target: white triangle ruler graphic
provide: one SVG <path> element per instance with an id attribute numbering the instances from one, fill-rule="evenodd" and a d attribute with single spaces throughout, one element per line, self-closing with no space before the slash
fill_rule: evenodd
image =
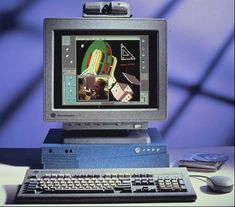
<path id="1" fill-rule="evenodd" d="M 121 43 L 121 60 L 135 60 L 136 59 L 132 53 Z"/>

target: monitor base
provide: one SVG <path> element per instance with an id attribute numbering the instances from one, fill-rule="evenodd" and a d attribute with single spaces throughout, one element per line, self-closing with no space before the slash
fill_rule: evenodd
<path id="1" fill-rule="evenodd" d="M 64 130 L 64 134 L 63 143 L 66 144 L 121 144 L 142 143 L 150 143 L 150 137 L 147 131 L 145 130 L 67 130 L 69 131 Z"/>

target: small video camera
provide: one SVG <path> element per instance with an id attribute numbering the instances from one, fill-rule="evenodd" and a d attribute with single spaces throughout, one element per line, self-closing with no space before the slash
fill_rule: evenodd
<path id="1" fill-rule="evenodd" d="M 84 4 L 83 9 L 83 17 L 122 17 L 126 18 L 127 17 L 131 17 L 129 4 L 125 2 L 88 2 Z"/>

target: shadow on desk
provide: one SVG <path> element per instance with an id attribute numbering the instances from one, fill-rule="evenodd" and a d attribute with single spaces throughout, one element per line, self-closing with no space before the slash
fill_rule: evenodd
<path id="1" fill-rule="evenodd" d="M 18 185 L 4 185 L 3 187 L 7 195 L 6 201 L 5 204 L 13 204 L 17 193 L 20 186 Z"/>

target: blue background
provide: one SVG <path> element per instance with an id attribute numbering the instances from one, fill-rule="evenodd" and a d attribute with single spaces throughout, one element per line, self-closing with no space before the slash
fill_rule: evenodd
<path id="1" fill-rule="evenodd" d="M 129 0 L 133 17 L 155 17 L 166 18 L 168 22 L 168 75 L 169 79 L 168 96 L 168 121 L 150 123 L 149 127 L 158 127 L 164 138 L 164 142 L 171 147 L 194 147 L 234 145 L 234 18 L 234 0 L 133 0 Z M 42 28 L 42 22 L 45 17 L 80 17 L 84 1 L 74 0 L 0 0 L 0 147 L 40 147 L 49 128 L 54 127 L 58 128 L 62 127 L 61 123 L 48 123 L 43 121 L 43 70 L 42 49 L 43 45 Z"/>

